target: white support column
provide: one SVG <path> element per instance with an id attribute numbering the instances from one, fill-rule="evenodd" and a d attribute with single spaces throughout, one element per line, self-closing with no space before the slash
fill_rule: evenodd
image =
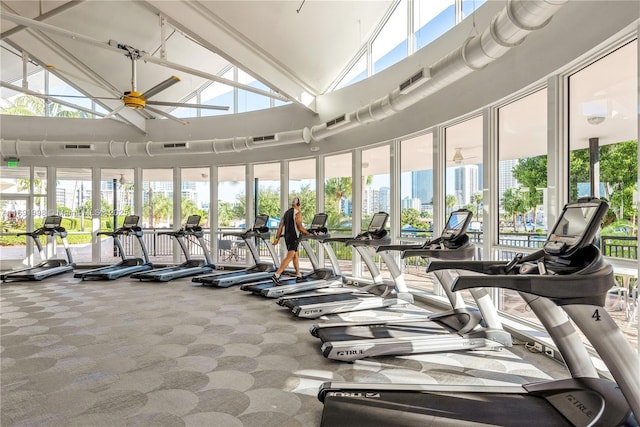
<path id="1" fill-rule="evenodd" d="M 280 196 L 280 203 L 281 221 L 282 219 L 282 214 L 290 207 L 289 192 L 289 162 L 284 160 L 280 162 L 280 183 L 281 187 Z M 279 244 L 277 249 L 281 260 L 286 256 L 286 248 L 283 244 Z"/>
<path id="2" fill-rule="evenodd" d="M 246 209 L 245 216 L 245 223 L 247 228 L 252 225 L 255 218 L 254 212 L 256 207 L 254 201 L 254 164 L 250 163 L 245 165 L 246 170 L 245 177 L 246 175 L 245 188 L 246 199 L 245 202 Z M 250 256 L 247 256 L 245 261 L 247 266 L 251 265 L 253 261 Z"/>
<path id="3" fill-rule="evenodd" d="M 218 188 L 218 166 L 211 166 L 209 171 L 210 189 L 209 217 L 210 235 L 209 249 L 213 263 L 217 264 L 218 242 L 218 236 L 217 232 L 219 224 L 219 217 L 218 212 L 219 206 L 218 199 L 219 201 Z"/>
<path id="4" fill-rule="evenodd" d="M 567 118 L 565 112 L 566 89 L 562 76 L 554 75 L 547 80 L 547 157 L 548 161 L 547 198 L 544 208 L 548 227 L 554 224 L 561 209 L 568 200 L 569 188 L 569 151 L 567 133 Z"/>
<path id="5" fill-rule="evenodd" d="M 352 160 L 352 232 L 354 236 L 361 232 L 362 228 L 362 152 L 361 148 L 353 151 Z M 362 259 L 360 254 L 352 247 L 352 277 L 362 277 Z"/>
<path id="6" fill-rule="evenodd" d="M 135 214 L 139 216 L 142 221 L 143 216 L 143 193 L 144 189 L 143 184 L 143 172 L 142 168 L 134 168 L 134 204 L 133 209 Z M 134 244 L 134 252 L 137 258 L 142 256 L 142 251 L 138 244 Z M 149 247 L 148 250 L 152 250 Z"/>
<path id="7" fill-rule="evenodd" d="M 97 234 L 100 230 L 101 226 L 101 169 L 96 167 L 92 168 L 91 213 L 90 211 L 91 220 L 92 244 L 92 264 L 100 263 L 101 259 L 101 240 Z"/>
<path id="8" fill-rule="evenodd" d="M 177 167 L 172 168 L 173 178 L 173 201 L 172 224 L 174 230 L 180 228 L 182 224 L 182 211 L 181 207 L 182 193 L 182 182 L 181 169 Z M 182 252 L 178 242 L 176 239 L 171 239 L 172 241 L 173 263 L 178 264 L 181 262 L 180 256 Z"/>
<path id="9" fill-rule="evenodd" d="M 492 252 L 492 248 L 498 244 L 499 237 L 498 226 L 499 211 L 498 213 L 499 197 L 498 191 L 499 185 L 499 178 L 498 176 L 499 164 L 498 141 L 497 136 L 497 116 L 495 108 L 484 108 L 483 113 L 483 186 L 482 190 L 483 202 L 483 234 L 482 259 L 487 260 L 494 259 Z"/>
<path id="10" fill-rule="evenodd" d="M 432 230 L 442 230 L 445 224 L 446 208 L 446 154 L 444 132 L 444 127 L 437 126 L 433 128 L 433 207 L 433 219 Z"/>
<path id="11" fill-rule="evenodd" d="M 316 156 L 315 169 L 316 193 L 316 212 L 325 212 L 325 208 L 324 197 L 325 193 L 324 162 L 324 155 Z M 324 251 L 319 243 L 316 248 L 319 265 L 324 266 L 325 260 Z"/>
<path id="12" fill-rule="evenodd" d="M 56 201 L 57 187 L 57 176 L 55 167 L 49 166 L 46 173 L 47 185 L 47 194 L 46 198 L 47 214 L 53 215 L 57 215 L 58 209 Z M 47 238 L 47 248 L 46 252 L 48 258 L 56 258 L 56 236 Z"/>
<path id="13" fill-rule="evenodd" d="M 400 176 L 401 171 L 400 146 L 400 141 L 396 139 L 390 143 L 390 215 L 391 219 L 390 230 L 392 240 L 392 244 L 398 244 L 400 240 L 400 235 L 402 226 L 401 221 L 401 199 Z M 399 257 L 398 251 L 394 251 L 395 255 Z"/>

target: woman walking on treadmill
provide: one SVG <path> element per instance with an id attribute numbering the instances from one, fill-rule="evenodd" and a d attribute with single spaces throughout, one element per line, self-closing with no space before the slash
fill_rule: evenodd
<path id="1" fill-rule="evenodd" d="M 299 267 L 299 257 L 298 252 L 299 238 L 300 234 L 309 235 L 311 234 L 303 227 L 300 210 L 300 201 L 299 197 L 294 197 L 291 204 L 291 208 L 286 211 L 283 216 L 276 234 L 273 244 L 274 246 L 278 244 L 281 236 L 284 234 L 287 252 L 279 267 L 272 277 L 272 279 L 276 284 L 280 284 L 280 275 L 292 260 L 296 275 L 296 279 L 302 278 Z"/>

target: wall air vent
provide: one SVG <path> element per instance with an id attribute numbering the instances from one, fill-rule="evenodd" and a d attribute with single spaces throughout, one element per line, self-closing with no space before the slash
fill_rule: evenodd
<path id="1" fill-rule="evenodd" d="M 188 144 L 186 143 L 164 143 L 163 146 L 163 148 L 168 149 L 184 149 L 188 148 Z"/>
<path id="2" fill-rule="evenodd" d="M 405 93 L 412 89 L 415 84 L 425 79 L 425 71 L 426 70 L 422 69 L 417 73 L 415 74 L 405 81 L 400 84 L 399 89 L 401 93 Z"/>
<path id="3" fill-rule="evenodd" d="M 65 150 L 93 150 L 94 147 L 93 144 L 65 144 L 64 147 Z"/>
<path id="4" fill-rule="evenodd" d="M 326 127 L 329 128 L 333 126 L 335 126 L 345 121 L 346 119 L 346 115 L 342 115 L 334 119 L 327 122 L 326 123 Z"/>
<path id="5" fill-rule="evenodd" d="M 262 136 L 254 137 L 252 138 L 253 142 L 262 142 L 275 141 L 276 139 L 275 135 L 266 135 Z"/>

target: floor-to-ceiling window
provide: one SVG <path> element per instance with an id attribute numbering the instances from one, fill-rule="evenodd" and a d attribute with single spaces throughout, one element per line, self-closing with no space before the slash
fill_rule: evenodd
<path id="1" fill-rule="evenodd" d="M 301 212 L 303 224 L 308 227 L 317 211 L 316 206 L 316 159 L 311 158 L 309 159 L 297 160 L 289 162 L 289 178 L 288 183 L 289 195 L 288 199 L 291 200 L 295 197 L 299 197 L 301 201 Z M 300 250 L 301 265 L 304 269 L 310 266 L 307 261 L 306 251 Z M 316 242 L 312 240 L 310 244 L 317 254 L 318 249 Z"/>
<path id="2" fill-rule="evenodd" d="M 638 318 L 637 247 L 638 225 L 637 197 L 638 165 L 637 129 L 638 107 L 637 89 L 638 79 L 638 47 L 636 40 L 621 47 L 569 76 L 569 201 L 585 196 L 597 196 L 608 201 L 610 208 L 600 232 L 600 248 L 613 262 L 616 281 L 616 287 L 610 294 L 607 307 L 627 337 L 637 349 L 638 333 Z"/>
<path id="3" fill-rule="evenodd" d="M 112 231 L 123 224 L 124 216 L 134 214 L 134 169 L 102 169 L 100 180 L 100 206 L 99 211 L 101 231 Z M 111 237 L 100 236 L 100 261 L 104 263 L 113 263 L 118 262 L 121 256 L 113 242 Z M 121 240 L 126 252 L 125 256 L 133 256 L 138 253 L 138 242 L 132 237 L 122 236 Z M 140 218 L 139 226 L 143 226 L 143 219 Z"/>
<path id="4" fill-rule="evenodd" d="M 229 263 L 237 263 L 244 264 L 246 253 L 243 241 L 235 237 L 223 235 L 227 231 L 237 231 L 247 226 L 246 221 L 246 193 L 245 189 L 246 183 L 246 166 L 242 165 L 238 166 L 224 166 L 218 168 L 218 199 L 217 203 L 218 223 L 214 226 L 217 231 L 217 236 L 214 234 L 211 238 L 218 238 L 218 252 L 214 258 L 214 262 Z"/>
<path id="5" fill-rule="evenodd" d="M 179 227 L 180 218 L 173 218 L 173 196 L 174 192 L 173 173 L 173 169 L 143 169 L 142 174 L 142 219 L 143 227 L 149 229 L 148 234 L 153 237 L 152 243 L 149 249 L 151 260 L 157 262 L 173 262 L 173 257 L 174 245 L 171 237 L 167 235 L 157 233 Z"/>
<path id="6" fill-rule="evenodd" d="M 67 229 L 69 242 L 73 258 L 76 263 L 88 263 L 92 261 L 92 251 L 91 247 L 92 237 L 92 169 L 74 168 L 57 168 L 56 173 L 57 182 L 56 189 L 56 212 L 65 218 L 63 226 Z"/>
<path id="7" fill-rule="evenodd" d="M 0 230 L 0 265 L 3 270 L 31 265 L 40 261 L 40 254 L 34 251 L 34 242 L 28 236 L 17 236 L 17 234 L 32 231 L 36 228 L 42 226 L 41 204 L 43 196 L 38 196 L 38 208 L 34 208 L 36 198 L 32 196 L 32 189 L 31 168 L 18 166 L 6 167 L 3 164 L 0 168 L 0 205 L 2 209 L 2 226 Z M 39 182 L 34 179 L 35 183 L 42 184 L 41 177 Z M 43 192 L 42 188 L 36 191 Z"/>
<path id="8" fill-rule="evenodd" d="M 482 245 L 484 228 L 481 208 L 483 204 L 483 160 L 482 156 L 483 136 L 483 117 L 479 116 L 445 128 L 445 204 L 444 208 L 447 219 L 451 212 L 458 209 L 467 209 L 473 212 L 473 219 L 470 224 L 467 231 L 472 242 L 478 245 Z M 471 301 L 471 296 L 468 291 L 461 291 L 465 299 Z"/>
<path id="9" fill-rule="evenodd" d="M 328 228 L 331 233 L 337 235 L 351 235 L 353 226 L 352 221 L 353 216 L 352 207 L 353 194 L 352 193 L 352 152 L 328 156 L 324 157 L 324 201 L 325 211 L 328 215 Z M 351 249 L 340 243 L 334 243 L 332 246 L 340 261 L 345 261 L 343 267 L 343 273 L 347 274 L 351 269 Z"/>
<path id="10" fill-rule="evenodd" d="M 204 231 L 205 250 L 209 250 L 210 245 L 211 231 L 209 220 L 210 194 L 210 168 L 183 168 L 181 171 L 181 195 L 180 199 L 181 207 L 181 223 L 184 224 L 190 215 L 198 215 L 201 217 L 200 224 Z M 188 246 L 191 255 L 202 257 L 201 253 L 202 249 L 191 241 Z"/>
<path id="11" fill-rule="evenodd" d="M 482 242 L 483 228 L 481 210 L 483 203 L 483 161 L 482 157 L 483 129 L 482 117 L 476 117 L 445 128 L 445 155 L 446 159 L 445 186 L 445 212 L 447 216 L 454 210 L 464 208 L 473 211 L 473 220 L 470 224 L 469 231 L 472 241 L 478 243 Z"/>
<path id="12" fill-rule="evenodd" d="M 399 225 L 400 235 L 402 242 L 414 244 L 423 243 L 425 239 L 433 235 L 434 184 L 433 165 L 433 136 L 430 132 L 422 135 L 406 139 L 400 141 L 400 187 L 401 219 L 393 223 Z M 405 269 L 405 278 L 412 286 L 427 290 L 433 291 L 433 282 L 425 271 L 425 262 L 419 257 L 411 257 L 403 260 Z"/>
<path id="13" fill-rule="evenodd" d="M 255 214 L 266 215 L 270 216 L 269 228 L 275 230 L 279 225 L 282 214 L 280 202 L 281 189 L 280 178 L 280 163 L 274 163 L 258 164 L 254 166 L 254 183 L 255 181 L 254 194 L 256 195 Z M 270 253 L 268 249 L 265 245 L 270 243 L 257 238 L 256 242 L 261 258 L 267 261 L 270 259 Z"/>
<path id="14" fill-rule="evenodd" d="M 383 145 L 378 147 L 373 148 L 362 151 L 362 173 L 361 177 L 362 199 L 362 228 L 366 229 L 374 214 L 378 212 L 383 212 L 390 213 L 391 203 L 390 149 L 390 145 Z M 384 277 L 390 277 L 385 267 L 381 264 L 381 260 L 376 257 Z M 391 217 L 386 227 L 389 232 L 389 225 L 395 222 Z M 367 278 L 366 266 L 363 264 L 363 272 Z"/>
<path id="15" fill-rule="evenodd" d="M 542 89 L 498 108 L 498 215 L 493 226 L 498 226 L 499 246 L 512 246 L 514 250 L 501 250 L 499 257 L 507 259 L 513 257 L 517 251 L 533 251 L 541 247 L 546 239 L 548 226 L 547 217 L 548 208 L 547 189 L 547 89 Z M 540 322 L 515 290 L 501 290 L 498 306 L 501 310 L 538 323 Z"/>
<path id="16" fill-rule="evenodd" d="M 547 89 L 542 89 L 498 109 L 498 126 L 499 162 L 498 166 L 499 240 L 500 245 L 528 248 L 539 248 L 546 237 L 548 204 L 547 195 Z"/>

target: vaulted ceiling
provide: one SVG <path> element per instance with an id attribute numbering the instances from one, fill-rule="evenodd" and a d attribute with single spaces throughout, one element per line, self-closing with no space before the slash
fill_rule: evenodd
<path id="1" fill-rule="evenodd" d="M 109 110 L 121 107 L 122 103 L 118 98 L 132 87 L 132 65 L 126 50 L 116 48 L 117 44 L 129 46 L 144 55 L 136 63 L 137 91 L 143 92 L 175 74 L 181 81 L 155 95 L 152 100 L 180 102 L 204 84 L 220 76 L 231 65 L 235 65 L 266 85 L 276 99 L 292 101 L 302 108 L 314 109 L 314 97 L 327 91 L 369 37 L 394 2 L 387 0 L 328 1 L 320 0 L 280 1 L 194 1 L 190 0 L 48 1 L 2 0 L 2 26 L 1 81 L 12 82 L 22 78 L 24 69 L 21 51 L 28 53 L 30 61 L 41 66 L 52 66 L 52 72 L 91 96 L 117 98 L 100 102 Z M 135 111 L 121 108 L 117 115 L 132 124 L 141 126 L 144 120 L 159 115 L 147 109 Z M 30 19 L 21 24 L 18 17 Z M 154 107 L 165 112 L 166 107 Z"/>

